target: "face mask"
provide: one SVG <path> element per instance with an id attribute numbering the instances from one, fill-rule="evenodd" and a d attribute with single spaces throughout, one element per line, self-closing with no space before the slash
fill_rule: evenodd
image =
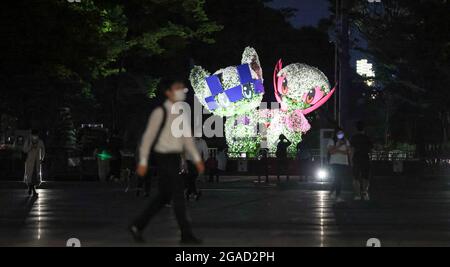
<path id="1" fill-rule="evenodd" d="M 337 138 L 340 140 L 344 139 L 345 135 L 343 134 L 339 134 L 338 133 Z"/>
<path id="2" fill-rule="evenodd" d="M 186 94 L 184 90 L 177 90 L 174 95 L 175 101 L 179 102 L 187 100 L 186 99 Z"/>

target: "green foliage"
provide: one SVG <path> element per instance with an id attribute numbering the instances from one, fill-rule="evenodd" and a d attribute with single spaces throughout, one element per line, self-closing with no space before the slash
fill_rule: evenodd
<path id="1" fill-rule="evenodd" d="M 193 41 L 213 43 L 212 33 L 222 29 L 217 24 L 209 20 L 203 8 L 205 0 L 137 0 L 123 1 L 101 0 L 84 0 L 72 3 L 65 0 L 32 1 L 18 0 L 4 6 L 0 11 L 0 30 L 3 34 L 3 46 L 0 77 L 3 87 L 0 102 L 3 109 L 22 118 L 27 118 L 27 114 L 52 113 L 59 107 L 66 106 L 88 113 L 100 104 L 105 108 L 112 104 L 103 102 L 120 96 L 126 88 L 139 88 L 142 96 L 154 97 L 156 78 L 166 74 L 155 71 L 154 65 L 161 58 L 172 55 L 185 48 Z M 124 78 L 131 77 L 136 86 L 121 88 L 122 84 L 131 83 Z M 97 98 L 100 90 L 103 98 Z M 108 84 L 110 88 L 102 88 Z"/>
<path id="2" fill-rule="evenodd" d="M 438 0 L 417 1 L 399 0 L 383 0 L 381 5 L 363 1 L 351 0 L 349 16 L 353 29 L 358 31 L 368 43 L 361 47 L 356 43 L 357 48 L 368 55 L 375 62 L 376 81 L 381 90 L 380 100 L 370 102 L 378 112 L 381 117 L 386 117 L 382 125 L 387 126 L 385 139 L 392 138 L 396 141 L 405 141 L 414 142 L 415 135 L 425 127 L 430 132 L 443 132 L 432 138 L 434 142 L 440 139 L 445 139 L 447 134 L 445 128 L 449 128 L 448 122 L 442 121 L 450 111 L 450 95 L 444 85 L 450 83 L 450 49 L 449 45 L 450 35 L 450 2 Z M 431 129 L 424 125 L 434 124 Z"/>
<path id="3" fill-rule="evenodd" d="M 214 35 L 216 40 L 214 44 L 194 43 L 192 51 L 192 56 L 196 64 L 201 66 L 208 70 L 216 70 L 220 67 L 226 67 L 241 61 L 242 49 L 248 46 L 254 47 L 259 55 L 264 73 L 266 90 L 270 93 L 273 88 L 271 76 L 276 63 L 281 57 L 286 65 L 297 62 L 305 63 L 320 68 L 330 79 L 333 72 L 333 55 L 334 51 L 333 44 L 329 42 L 328 33 L 311 27 L 296 29 L 287 21 L 293 10 L 275 10 L 264 4 L 270 1 L 252 0 L 241 1 L 221 0 L 206 1 L 205 9 L 209 17 L 218 24 L 223 25 L 223 29 Z"/>
<path id="4" fill-rule="evenodd" d="M 64 150 L 69 152 L 75 149 L 76 145 L 76 133 L 74 123 L 72 118 L 70 108 L 60 108 L 58 112 L 50 137 L 50 147 L 55 149 Z"/>
<path id="5" fill-rule="evenodd" d="M 148 98 L 152 98 L 156 97 L 157 87 L 160 81 L 161 80 L 157 78 L 147 77 L 145 78 L 146 86 L 146 95 Z"/>

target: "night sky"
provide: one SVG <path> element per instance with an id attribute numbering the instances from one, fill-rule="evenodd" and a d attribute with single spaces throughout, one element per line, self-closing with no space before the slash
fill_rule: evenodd
<path id="1" fill-rule="evenodd" d="M 267 5 L 275 8 L 279 8 L 292 7 L 297 9 L 297 15 L 290 21 L 295 27 L 310 26 L 317 26 L 318 22 L 323 18 L 328 18 L 330 15 L 329 4 L 329 0 L 275 0 Z M 355 66 L 357 60 L 366 57 L 362 52 L 354 50 L 350 51 L 352 57 L 351 61 L 351 65 Z M 365 48 L 365 43 L 362 37 L 357 36 L 361 43 L 358 44 Z"/>
<path id="2" fill-rule="evenodd" d="M 325 18 L 329 16 L 329 4 L 328 0 L 272 0 L 274 2 L 267 4 L 272 7 L 279 8 L 292 7 L 298 9 L 297 16 L 291 21 L 293 25 L 297 27 L 306 26 L 316 26 L 320 19 Z"/>

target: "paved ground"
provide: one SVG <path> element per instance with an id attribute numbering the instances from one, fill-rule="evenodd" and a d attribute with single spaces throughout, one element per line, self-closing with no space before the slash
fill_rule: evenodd
<path id="1" fill-rule="evenodd" d="M 242 178 L 228 178 L 222 184 L 202 185 L 204 196 L 200 202 L 189 202 L 189 208 L 196 233 L 205 239 L 205 246 L 364 246 L 368 238 L 379 238 L 384 246 L 450 246 L 450 187 L 446 179 L 413 181 L 403 178 L 391 178 L 377 179 L 373 185 L 372 201 L 365 203 L 351 201 L 350 191 L 344 194 L 349 201 L 336 207 L 326 191 L 327 185 L 315 183 L 283 182 L 279 184 L 255 184 L 252 177 Z M 84 246 L 135 246 L 125 229 L 129 221 L 140 209 L 147 199 L 135 197 L 134 193 L 125 193 L 121 185 L 80 182 L 76 183 L 45 183 L 40 191 L 39 199 L 28 198 L 20 183 L 0 183 L 0 246 L 65 246 L 66 240 L 72 237 L 78 238 Z M 151 224 L 146 232 L 147 246 L 178 246 L 178 231 L 171 209 L 166 208 Z"/>

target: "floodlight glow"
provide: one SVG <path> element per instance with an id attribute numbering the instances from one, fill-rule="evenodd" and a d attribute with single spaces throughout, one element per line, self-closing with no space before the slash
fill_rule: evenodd
<path id="1" fill-rule="evenodd" d="M 321 169 L 318 170 L 316 176 L 318 179 L 323 180 L 327 179 L 328 178 L 328 174 L 327 170 L 321 168 Z"/>
<path id="2" fill-rule="evenodd" d="M 357 61 L 357 73 L 362 76 L 371 78 L 375 77 L 375 73 L 373 69 L 373 64 L 369 63 L 367 59 L 362 59 Z"/>
<path id="3" fill-rule="evenodd" d="M 357 61 L 357 67 L 356 65 L 357 71 L 357 72 L 360 76 L 368 78 L 375 78 L 375 73 L 373 69 L 373 64 L 369 63 L 367 59 L 362 59 Z M 368 79 L 366 82 L 366 84 L 370 87 L 372 87 L 375 83 L 373 79 Z"/>

